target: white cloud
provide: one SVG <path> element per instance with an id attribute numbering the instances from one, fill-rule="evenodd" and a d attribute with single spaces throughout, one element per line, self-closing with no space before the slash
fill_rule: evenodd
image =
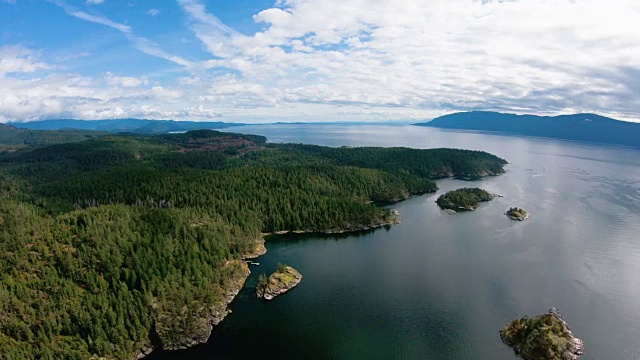
<path id="1" fill-rule="evenodd" d="M 226 67 L 239 71 L 248 82 L 279 90 L 285 103 L 322 103 L 329 113 L 333 106 L 357 106 L 377 108 L 388 114 L 403 114 L 403 108 L 412 109 L 416 117 L 466 109 L 515 110 L 538 113 L 559 113 L 573 111 L 592 111 L 625 117 L 640 117 L 638 93 L 631 80 L 624 81 L 625 69 L 640 69 L 640 44 L 634 26 L 640 10 L 633 0 L 602 1 L 598 0 L 562 0 L 543 2 L 536 0 L 493 1 L 461 0 L 288 0 L 256 14 L 253 19 L 266 27 L 251 37 L 231 32 L 197 0 L 180 0 L 180 4 L 192 22 L 192 29 L 215 59 L 205 63 L 205 67 Z"/>
<path id="2" fill-rule="evenodd" d="M 243 37 L 240 33 L 222 23 L 217 17 L 207 11 L 204 4 L 196 0 L 177 0 L 180 6 L 190 19 L 190 25 L 196 35 L 205 45 L 210 53 L 216 56 L 225 57 L 233 55 L 234 51 L 229 45 L 230 39 L 234 37 Z"/>
<path id="3" fill-rule="evenodd" d="M 122 32 L 129 40 L 135 48 L 149 55 L 165 59 L 165 60 L 173 62 L 182 66 L 189 67 L 193 66 L 192 62 L 182 57 L 175 55 L 173 55 L 161 49 L 159 45 L 148 39 L 133 33 L 130 26 L 116 22 L 108 18 L 102 16 L 89 14 L 85 12 L 78 10 L 73 7 L 68 5 L 63 0 L 51 0 L 58 6 L 62 8 L 68 15 L 87 21 L 107 26 Z"/>
<path id="4" fill-rule="evenodd" d="M 137 78 L 139 77 L 129 77 L 115 76 L 110 72 L 105 73 L 105 79 L 110 86 L 131 87 L 137 87 L 148 84 L 148 79 L 145 77 Z"/>
<path id="5" fill-rule="evenodd" d="M 98 15 L 86 13 L 59 3 L 69 15 L 120 30 L 139 51 L 175 62 L 192 73 L 150 81 L 154 76 L 129 78 L 111 75 L 94 79 L 68 74 L 41 77 L 40 70 L 51 70 L 50 66 L 38 60 L 36 51 L 3 48 L 0 58 L 0 92 L 12 95 L 0 99 L 0 120 L 18 117 L 29 118 L 62 114 L 78 117 L 101 118 L 123 116 L 211 118 L 222 114 L 225 119 L 339 120 L 344 119 L 423 119 L 454 111 L 478 109 L 552 114 L 574 112 L 595 112 L 626 119 L 640 119 L 640 42 L 636 31 L 640 10 L 635 0 L 511 0 L 286 0 L 255 14 L 252 19 L 263 28 L 255 34 L 243 34 L 225 25 L 199 0 L 176 0 L 187 18 L 187 25 L 211 56 L 198 62 L 165 52 L 158 43 L 134 34 L 132 27 Z M 30 80 L 13 76 L 15 72 L 34 75 Z"/>
<path id="6" fill-rule="evenodd" d="M 86 4 L 92 5 L 103 4 L 104 2 L 104 0 L 86 0 Z"/>
<path id="7" fill-rule="evenodd" d="M 155 16 L 159 15 L 161 11 L 158 9 L 153 8 L 153 9 L 148 10 L 147 14 L 152 15 L 150 16 Z"/>
<path id="8" fill-rule="evenodd" d="M 172 101 L 177 100 L 183 97 L 184 96 L 182 91 L 181 90 L 171 89 L 167 89 L 161 86 L 155 86 L 152 88 L 152 92 L 159 98 L 165 99 L 163 100 L 166 101 Z"/>
<path id="9" fill-rule="evenodd" d="M 169 118 L 183 114 L 193 105 L 181 102 L 183 94 L 181 90 L 155 86 L 149 89 L 144 86 L 150 83 L 146 77 L 131 77 L 117 76 L 109 72 L 99 78 L 95 78 L 73 74 L 53 74 L 30 77 L 26 76 L 40 70 L 51 69 L 49 65 L 39 60 L 36 52 L 20 46 L 2 46 L 0 52 L 0 93 L 4 94 L 0 99 L 0 122 L 15 120 L 27 120 L 56 117 L 68 117 L 93 119 L 129 116 L 145 116 L 152 113 L 149 109 L 156 106 L 167 115 L 161 118 Z M 162 115 L 161 111 L 156 115 Z"/>
<path id="10" fill-rule="evenodd" d="M 193 85 L 198 84 L 201 80 L 201 78 L 194 76 L 192 77 L 183 77 L 178 79 L 179 83 L 182 85 Z"/>
<path id="11" fill-rule="evenodd" d="M 140 36 L 134 35 L 128 35 L 129 41 L 139 50 L 149 55 L 161 58 L 175 63 L 182 66 L 186 67 L 190 67 L 194 66 L 193 62 L 184 58 L 183 57 L 171 54 L 160 48 L 160 46 L 154 42 L 150 40 Z"/>
<path id="12" fill-rule="evenodd" d="M 56 58 L 55 58 L 57 62 L 64 62 L 78 59 L 88 57 L 92 55 L 90 52 L 85 51 L 81 51 L 79 52 L 66 52 L 60 55 L 56 56 Z"/>
<path id="13" fill-rule="evenodd" d="M 48 0 L 63 9 L 68 15 L 87 21 L 107 26 L 115 29 L 120 31 L 124 33 L 131 33 L 131 27 L 127 25 L 116 22 L 104 17 L 87 13 L 67 4 L 67 3 L 61 0 Z M 90 0 L 86 2 L 90 3 L 89 1 L 99 1 L 95 4 L 99 4 L 103 2 L 103 0 Z"/>
<path id="14" fill-rule="evenodd" d="M 31 73 L 37 71 L 51 68 L 51 66 L 38 60 L 38 54 L 20 45 L 7 45 L 0 48 L 0 78 L 6 74 L 17 73 Z"/>

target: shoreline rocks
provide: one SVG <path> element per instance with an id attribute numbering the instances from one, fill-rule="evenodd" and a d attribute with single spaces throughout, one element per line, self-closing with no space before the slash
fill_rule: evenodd
<path id="1" fill-rule="evenodd" d="M 259 282 L 256 288 L 256 296 L 265 300 L 271 300 L 280 295 L 284 294 L 298 285 L 302 279 L 302 275 L 292 267 L 284 265 L 279 265 L 279 269 L 267 278 L 263 275 L 260 277 Z"/>
<path id="2" fill-rule="evenodd" d="M 266 249 L 264 236 L 262 233 L 261 236 L 257 239 L 253 249 L 242 257 L 243 260 L 248 260 L 255 259 L 267 253 L 267 249 Z"/>
<path id="3" fill-rule="evenodd" d="M 185 329 L 185 333 L 179 337 L 169 336 L 169 339 L 162 337 L 168 329 L 161 322 L 171 321 L 165 317 L 160 317 L 156 319 L 156 324 L 153 330 L 156 338 L 151 345 L 142 345 L 140 349 L 133 354 L 132 358 L 138 360 L 144 358 L 158 348 L 170 351 L 187 349 L 197 345 L 206 343 L 209 339 L 214 327 L 218 325 L 231 311 L 228 307 L 238 294 L 243 287 L 246 280 L 250 274 L 248 264 L 241 260 L 230 260 L 223 266 L 228 269 L 231 275 L 223 288 L 223 297 L 209 306 L 208 308 L 203 307 L 191 314 L 195 319 L 189 329 Z"/>
<path id="4" fill-rule="evenodd" d="M 342 229 L 314 230 L 309 229 L 301 230 L 286 230 L 267 233 L 262 233 L 261 236 L 296 234 L 323 234 L 327 235 L 348 233 L 371 230 L 386 226 L 398 225 L 402 223 L 399 212 L 396 210 L 391 210 L 388 216 L 383 219 L 379 219 L 369 224 L 352 226 Z"/>
<path id="5" fill-rule="evenodd" d="M 536 360 L 544 358 L 563 360 L 578 360 L 584 352 L 584 344 L 582 340 L 574 337 L 570 327 L 556 308 L 552 308 L 545 314 L 530 318 L 526 317 L 514 320 L 500 330 L 500 335 L 503 342 L 507 345 L 513 348 L 516 354 L 526 360 Z M 544 356 L 548 353 L 548 357 Z"/>
<path id="6" fill-rule="evenodd" d="M 243 260 L 254 259 L 266 254 L 267 250 L 265 244 L 264 234 L 261 234 L 252 250 L 243 256 L 241 260 L 235 260 L 229 261 L 223 266 L 228 267 L 241 267 L 233 271 L 234 275 L 229 282 L 228 287 L 223 289 L 224 293 L 224 299 L 212 305 L 209 310 L 209 315 L 201 317 L 197 322 L 197 326 L 188 334 L 178 341 L 172 342 L 167 344 L 163 344 L 161 339 L 158 339 L 157 343 L 142 345 L 138 351 L 133 354 L 132 359 L 139 360 L 144 358 L 149 355 L 156 349 L 160 348 L 164 350 L 180 350 L 189 348 L 197 345 L 206 343 L 210 337 L 214 327 L 220 324 L 231 311 L 228 307 L 239 293 L 244 285 L 251 272 L 247 263 Z"/>
<path id="7" fill-rule="evenodd" d="M 523 221 L 527 220 L 531 217 L 530 213 L 529 213 L 523 209 L 515 207 L 513 207 L 506 211 L 504 214 L 505 215 L 512 220 L 519 221 Z"/>

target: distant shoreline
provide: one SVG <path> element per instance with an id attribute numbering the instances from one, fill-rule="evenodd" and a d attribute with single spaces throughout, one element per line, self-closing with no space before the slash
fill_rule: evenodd
<path id="1" fill-rule="evenodd" d="M 551 137 L 528 135 L 502 131 L 465 129 L 463 128 L 447 128 L 443 127 L 414 124 L 410 124 L 411 126 L 435 129 L 439 131 L 446 132 L 463 133 L 478 134 L 498 136 L 528 138 L 542 140 L 548 140 L 565 142 L 575 144 L 589 145 L 595 147 L 619 148 L 640 151 L 640 147 L 635 147 L 626 145 L 589 141 L 577 140 L 555 137 Z"/>

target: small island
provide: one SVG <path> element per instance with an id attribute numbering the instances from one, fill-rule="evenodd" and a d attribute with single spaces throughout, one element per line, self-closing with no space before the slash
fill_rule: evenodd
<path id="1" fill-rule="evenodd" d="M 440 208 L 450 214 L 454 214 L 459 211 L 475 211 L 479 206 L 479 202 L 487 202 L 493 200 L 496 196 L 480 188 L 463 188 L 447 192 L 439 197 L 436 202 Z"/>
<path id="2" fill-rule="evenodd" d="M 291 267 L 283 264 L 278 264 L 278 270 L 267 278 L 265 274 L 260 275 L 256 289 L 257 297 L 266 300 L 271 300 L 277 296 L 282 294 L 290 290 L 299 284 L 303 276 L 298 271 Z"/>
<path id="3" fill-rule="evenodd" d="M 552 308 L 548 313 L 531 318 L 526 317 L 514 320 L 504 327 L 500 332 L 501 339 L 506 344 L 512 347 L 517 354 L 524 359 L 529 360 L 547 359 L 550 360 L 578 360 L 583 353 L 584 346 L 582 340 L 574 337 L 568 325 L 562 318 L 557 309 Z"/>
<path id="4" fill-rule="evenodd" d="M 523 209 L 515 207 L 513 207 L 506 211 L 505 214 L 506 216 L 513 220 L 522 221 L 529 219 L 531 217 L 529 213 Z"/>

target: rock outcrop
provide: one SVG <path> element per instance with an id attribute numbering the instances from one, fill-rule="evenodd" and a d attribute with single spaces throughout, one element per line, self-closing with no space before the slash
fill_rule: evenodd
<path id="1" fill-rule="evenodd" d="M 245 260 L 254 259 L 259 257 L 267 253 L 267 248 L 266 250 L 264 235 L 261 235 L 256 241 L 256 242 L 253 248 L 248 253 L 244 254 L 243 259 Z"/>
<path id="2" fill-rule="evenodd" d="M 519 356 L 526 360 L 578 360 L 583 353 L 584 347 L 582 340 L 574 337 L 569 326 L 559 313 L 557 309 L 551 308 L 548 313 L 531 318 L 526 317 L 514 320 L 504 327 L 500 332 L 501 339 L 506 344 L 512 347 Z"/>
<path id="3" fill-rule="evenodd" d="M 505 214 L 508 217 L 513 220 L 519 221 L 523 221 L 529 219 L 531 216 L 528 212 L 523 209 L 515 207 L 513 207 L 506 211 Z"/>
<path id="4" fill-rule="evenodd" d="M 265 300 L 270 300 L 290 290 L 299 284 L 302 279 L 302 275 L 295 269 L 289 266 L 281 265 L 278 270 L 267 278 L 261 275 L 256 291 L 257 296 Z"/>
<path id="5" fill-rule="evenodd" d="M 230 312 L 228 306 L 242 288 L 250 272 L 247 262 L 239 260 L 231 260 L 223 267 L 229 275 L 221 287 L 222 296 L 208 306 L 202 305 L 191 308 L 171 309 L 171 314 L 156 308 L 158 306 L 152 306 L 157 313 L 155 330 L 158 336 L 158 346 L 165 350 L 177 350 L 186 349 L 207 342 L 210 336 L 214 326 L 218 325 Z"/>

